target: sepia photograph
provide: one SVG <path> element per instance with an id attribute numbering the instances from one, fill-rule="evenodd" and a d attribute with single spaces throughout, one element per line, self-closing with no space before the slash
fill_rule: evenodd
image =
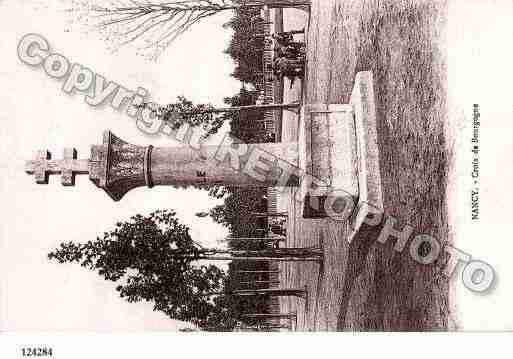
<path id="1" fill-rule="evenodd" d="M 141 0 L 0 0 L 0 54 L 1 183 L 0 335 L 32 333 L 176 333 L 185 337 L 213 331 L 297 335 L 311 332 L 446 333 L 512 331 L 513 269 L 508 218 L 513 209 L 512 122 L 513 2 L 494 0 L 201 0 L 163 1 Z M 16 346 L 13 357 L 39 356 L 56 357 L 55 348 L 43 341 Z"/>

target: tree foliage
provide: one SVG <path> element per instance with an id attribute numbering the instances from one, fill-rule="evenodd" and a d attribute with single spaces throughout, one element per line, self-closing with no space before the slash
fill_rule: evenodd
<path id="1" fill-rule="evenodd" d="M 236 139 L 240 142 L 247 143 L 263 143 L 269 141 L 268 136 L 265 130 L 264 119 L 264 113 L 260 110 L 248 110 L 243 112 L 233 113 L 230 118 L 225 118 L 225 120 L 229 120 L 230 126 L 230 136 Z M 244 86 L 239 92 L 239 93 L 231 97 L 225 97 L 224 102 L 230 106 L 238 106 L 255 105 L 258 95 L 258 91 L 254 90 L 247 90 Z"/>
<path id="2" fill-rule="evenodd" d="M 227 227 L 233 237 L 256 237 L 260 233 L 256 231 L 262 226 L 251 214 L 255 212 L 262 212 L 265 208 L 266 204 L 265 200 L 266 188 L 231 188 L 230 194 L 226 196 L 223 204 L 217 206 L 210 210 L 210 215 L 214 221 Z"/>
<path id="3" fill-rule="evenodd" d="M 164 105 L 160 105 L 153 103 L 142 103 L 141 108 L 147 108 L 152 111 L 154 115 L 164 122 L 174 130 L 178 129 L 184 125 L 188 125 L 192 127 L 202 127 L 205 132 L 205 138 L 218 132 L 218 131 L 229 116 L 225 116 L 216 112 L 214 107 L 210 104 L 195 104 L 183 96 L 178 96 L 177 101 Z"/>
<path id="4" fill-rule="evenodd" d="M 260 36 L 263 32 L 264 21 L 260 15 L 260 9 L 250 7 L 236 9 L 233 16 L 223 27 L 233 29 L 233 35 L 229 45 L 225 52 L 235 61 L 235 67 L 232 76 L 244 83 L 249 83 L 257 88 L 263 68 L 263 60 L 264 38 Z"/>
<path id="5" fill-rule="evenodd" d="M 154 303 L 154 310 L 163 312 L 171 318 L 193 323 L 200 327 L 216 327 L 221 330 L 235 324 L 236 316 L 230 308 L 226 307 L 227 301 L 220 296 L 215 297 L 212 295 L 223 291 L 227 276 L 225 272 L 216 266 L 192 263 L 200 257 L 201 247 L 193 241 L 186 226 L 178 222 L 175 212 L 168 210 L 158 210 L 147 216 L 137 215 L 125 222 L 119 222 L 112 231 L 106 232 L 95 240 L 84 243 L 65 242 L 48 255 L 49 259 L 62 263 L 75 262 L 90 270 L 96 271 L 106 280 L 118 283 L 116 288 L 120 296 L 130 302 L 148 301 Z"/>

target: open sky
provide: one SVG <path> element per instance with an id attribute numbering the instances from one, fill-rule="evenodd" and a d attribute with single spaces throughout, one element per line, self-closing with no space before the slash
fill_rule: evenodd
<path id="1" fill-rule="evenodd" d="M 101 143 L 103 130 L 111 129 L 116 135 L 134 144 L 178 145 L 167 138 L 154 139 L 139 131 L 133 119 L 107 105 L 95 108 L 85 103 L 83 94 L 68 95 L 61 90 L 63 81 L 50 78 L 41 67 L 30 67 L 20 61 L 16 55 L 17 44 L 26 33 L 42 34 L 49 42 L 52 50 L 131 90 L 143 87 L 149 91 L 151 100 L 161 103 L 171 102 L 181 94 L 196 102 L 208 102 L 219 106 L 223 97 L 235 94 L 241 85 L 229 76 L 233 68 L 231 59 L 222 53 L 232 33 L 221 27 L 230 14 L 221 15 L 197 25 L 161 55 L 157 62 L 150 62 L 128 47 L 113 54 L 97 33 L 87 33 L 69 25 L 70 16 L 63 11 L 58 1 L 0 1 L 0 52 L 2 56 L 0 72 L 0 102 L 2 106 L 0 113 L 0 166 L 2 173 L 0 184 L 3 221 L 1 226 L 0 331 L 36 330 L 90 330 L 109 331 L 172 330 L 181 325 L 156 312 L 149 303 L 129 304 L 117 296 L 114 283 L 106 282 L 99 276 L 76 265 L 60 265 L 49 262 L 45 255 L 62 241 L 85 241 L 93 239 L 115 223 L 137 213 L 147 213 L 160 208 L 176 209 L 182 222 L 190 226 L 194 240 L 214 244 L 225 235 L 225 229 L 209 220 L 194 217 L 195 212 L 209 209 L 216 204 L 205 192 L 192 190 L 183 191 L 165 187 L 132 191 L 120 202 L 115 203 L 84 176 L 77 178 L 76 188 L 65 188 L 60 185 L 60 177 L 55 175 L 46 186 L 35 185 L 34 178 L 24 173 L 24 161 L 33 157 L 36 150 L 48 148 L 55 158 L 61 158 L 63 147 L 75 147 L 80 158 L 89 158 L 89 145 Z"/>

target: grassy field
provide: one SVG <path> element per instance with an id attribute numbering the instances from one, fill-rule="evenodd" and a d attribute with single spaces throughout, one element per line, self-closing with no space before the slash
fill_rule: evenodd
<path id="1" fill-rule="evenodd" d="M 303 98 L 306 103 L 348 103 L 357 71 L 372 70 L 375 82 L 381 174 L 386 214 L 398 219 L 397 229 L 409 224 L 415 228 L 414 234 L 431 234 L 443 244 L 449 242 L 446 197 L 447 176 L 450 158 L 445 131 L 447 118 L 446 101 L 446 3 L 441 1 L 313 0 L 309 22 L 307 75 L 303 87 Z M 369 233 L 365 239 L 347 243 L 347 226 L 327 220 L 303 220 L 299 206 L 290 200 L 289 246 L 301 247 L 324 243 L 326 259 L 322 268 L 315 264 L 283 264 L 282 282 L 285 287 L 309 287 L 309 300 L 285 298 L 281 300 L 282 312 L 298 311 L 298 330 L 444 330 L 452 327 L 449 305 L 449 288 L 447 279 L 441 275 L 435 266 L 422 266 L 413 261 L 406 250 L 401 255 L 393 251 L 394 238 L 385 244 L 375 243 L 376 233 Z M 441 257 L 439 265 L 447 258 Z"/>

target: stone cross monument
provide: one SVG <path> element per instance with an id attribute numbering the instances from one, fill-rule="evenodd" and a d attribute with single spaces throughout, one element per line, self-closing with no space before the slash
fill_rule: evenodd
<path id="1" fill-rule="evenodd" d="M 143 186 L 152 187 L 158 185 L 187 185 L 214 184 L 240 186 L 267 187 L 277 186 L 284 175 L 277 166 L 276 159 L 294 165 L 298 163 L 297 143 L 268 143 L 252 145 L 240 144 L 203 145 L 198 149 L 187 146 L 167 147 L 139 146 L 127 143 L 109 131 L 105 131 L 102 145 L 92 145 L 90 159 L 77 159 L 77 151 L 73 149 L 65 149 L 63 159 L 56 160 L 51 158 L 51 154 L 45 150 L 38 152 L 36 159 L 26 162 L 26 173 L 34 175 L 37 184 L 48 184 L 49 175 L 60 174 L 63 186 L 74 186 L 76 175 L 88 174 L 91 181 L 98 187 L 104 189 L 113 200 L 118 201 L 130 190 Z M 290 175 L 283 186 L 298 186 L 299 180 Z"/>
<path id="2" fill-rule="evenodd" d="M 26 162 L 26 172 L 34 175 L 37 184 L 47 184 L 49 175 L 60 174 L 63 186 L 72 186 L 76 175 L 86 174 L 100 188 L 104 189 L 113 200 L 118 201 L 130 190 L 141 186 L 170 185 L 179 186 L 209 184 L 262 187 L 299 187 L 304 205 L 303 215 L 308 218 L 321 218 L 333 214 L 333 206 L 340 195 L 349 197 L 354 204 L 370 204 L 379 210 L 383 208 L 382 200 L 373 80 L 371 72 L 361 72 L 356 75 L 355 84 L 349 104 L 313 104 L 301 106 L 299 120 L 299 142 L 286 143 L 234 144 L 225 138 L 221 145 L 200 145 L 197 149 L 191 146 L 169 147 L 137 146 L 124 141 L 106 130 L 102 145 L 92 145 L 90 159 L 78 159 L 76 149 L 65 149 L 63 159 L 53 160 L 49 151 L 39 151 L 36 159 Z M 367 215 L 361 210 L 355 218 L 357 228 L 361 226 Z M 311 191 L 315 181 L 316 195 Z M 316 191 L 324 186 L 326 191 Z M 312 197 L 317 205 L 312 207 Z"/>

